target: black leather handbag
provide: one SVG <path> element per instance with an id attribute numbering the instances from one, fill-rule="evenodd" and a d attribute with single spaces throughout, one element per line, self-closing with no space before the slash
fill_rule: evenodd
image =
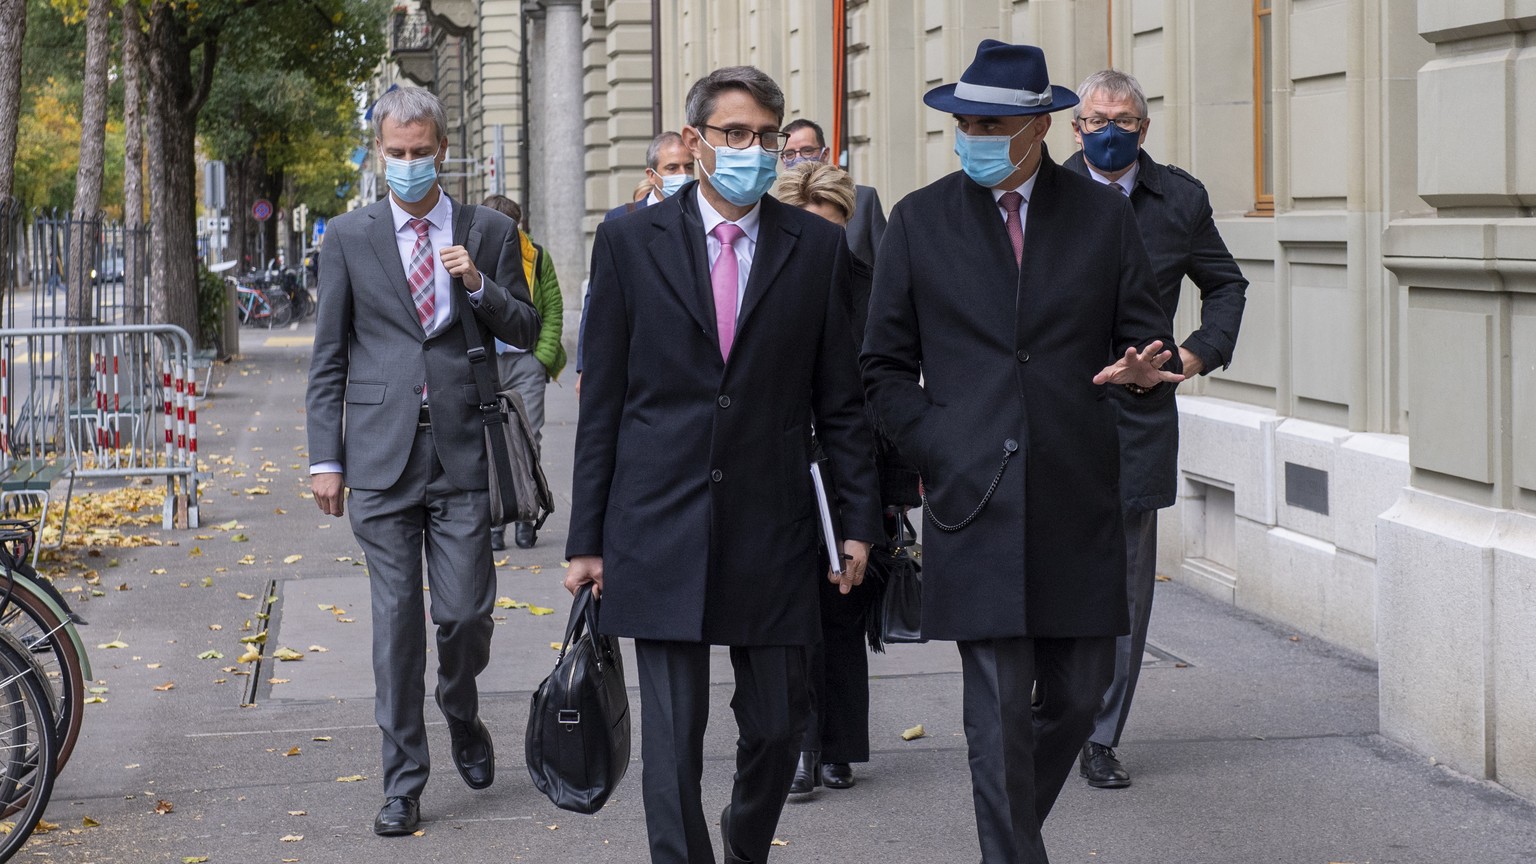
<path id="1" fill-rule="evenodd" d="M 918 643 L 927 641 L 921 634 L 922 581 L 921 566 L 913 549 L 915 545 L 915 531 L 904 514 L 897 519 L 897 533 L 885 543 L 872 547 L 866 577 L 873 594 L 866 613 L 866 637 L 871 650 L 882 653 L 886 643 Z"/>
<path id="2" fill-rule="evenodd" d="M 562 648 L 553 671 L 533 694 L 526 736 L 526 761 L 535 787 L 561 809 L 590 815 L 601 809 L 627 772 L 631 748 L 628 702 L 618 639 L 597 634 L 599 601 L 592 596 L 590 584 L 582 588 L 574 601 Z"/>

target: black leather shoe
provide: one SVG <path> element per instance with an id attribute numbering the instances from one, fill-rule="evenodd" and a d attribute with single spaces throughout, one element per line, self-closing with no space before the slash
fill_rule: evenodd
<path id="1" fill-rule="evenodd" d="M 747 860 L 736 855 L 731 844 L 730 819 L 730 805 L 728 804 L 722 811 L 720 819 L 725 864 L 751 864 Z"/>
<path id="2" fill-rule="evenodd" d="M 822 768 L 817 751 L 802 751 L 799 758 L 793 780 L 789 790 L 790 794 L 807 794 L 822 785 Z"/>
<path id="3" fill-rule="evenodd" d="M 846 789 L 855 786 L 855 779 L 849 763 L 822 763 L 820 767 L 820 778 L 827 788 L 834 789 Z"/>
<path id="4" fill-rule="evenodd" d="M 504 527 L 492 528 L 491 537 L 491 549 L 494 551 L 504 551 L 506 548 Z"/>
<path id="5" fill-rule="evenodd" d="M 536 531 L 532 523 L 526 522 L 516 522 L 514 528 L 514 539 L 518 548 L 525 549 L 533 548 L 537 539 Z"/>
<path id="6" fill-rule="evenodd" d="M 377 815 L 373 827 L 374 833 L 380 836 L 399 836 L 414 833 L 420 822 L 418 799 L 406 796 L 395 796 L 387 799 Z"/>
<path id="7" fill-rule="evenodd" d="M 1114 749 L 1090 741 L 1084 745 L 1080 758 L 1080 773 L 1090 786 L 1097 788 L 1123 788 L 1131 785 L 1131 780 L 1128 772 L 1117 758 Z"/>
<path id="8" fill-rule="evenodd" d="M 478 716 L 469 722 L 450 717 L 444 709 L 450 734 L 453 760 L 460 776 L 471 789 L 481 790 L 489 787 L 494 782 L 495 766 L 494 748 L 488 730 Z M 434 698 L 441 711 L 442 704 L 440 692 L 434 692 Z"/>

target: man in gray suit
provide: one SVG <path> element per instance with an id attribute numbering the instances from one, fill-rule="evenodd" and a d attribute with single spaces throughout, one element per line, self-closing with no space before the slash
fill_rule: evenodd
<path id="1" fill-rule="evenodd" d="M 855 185 L 856 196 L 854 212 L 846 227 L 846 235 L 850 250 L 864 262 L 872 265 L 887 222 L 877 191 L 872 186 Z M 791 167 L 803 161 L 826 161 L 830 153 L 821 127 L 812 120 L 801 118 L 786 125 L 782 131 L 790 137 L 781 157 L 786 167 Z"/>
<path id="2" fill-rule="evenodd" d="M 366 556 L 370 578 L 377 722 L 381 728 L 385 803 L 373 825 L 377 835 L 409 835 L 419 822 L 419 798 L 430 773 L 423 711 L 426 647 L 421 569 L 424 551 L 438 662 L 436 701 L 448 720 L 455 765 L 468 786 L 485 789 L 494 780 L 494 756 L 488 732 L 479 718 L 475 678 L 488 664 L 495 585 L 490 549 L 488 473 L 480 414 L 462 315 L 470 314 L 489 332 L 510 344 L 533 344 L 540 327 L 523 274 L 515 221 L 494 210 L 461 205 L 448 199 L 436 182 L 447 148 L 445 113 L 437 96 L 416 87 L 387 92 L 374 107 L 373 123 L 391 194 L 387 199 L 331 220 L 322 254 L 318 313 L 307 400 L 312 486 L 316 503 L 326 515 L 342 516 L 349 487 L 352 529 Z M 477 325 L 479 360 L 490 359 Z"/>

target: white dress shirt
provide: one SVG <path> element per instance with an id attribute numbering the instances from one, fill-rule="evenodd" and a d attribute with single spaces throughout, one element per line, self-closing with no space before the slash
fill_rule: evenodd
<path id="1" fill-rule="evenodd" d="M 1015 191 L 1019 192 L 1023 200 L 1020 205 L 1019 212 L 1021 223 L 1021 233 L 1027 224 L 1027 211 L 1032 192 L 1039 173 L 1038 164 L 1036 171 L 1027 179 L 1015 189 L 1011 190 L 994 187 L 990 190 L 995 201 L 1002 220 L 1006 225 L 1008 214 L 1001 204 L 1001 197 L 1009 191 Z"/>
<path id="2" fill-rule="evenodd" d="M 437 203 L 424 217 L 429 224 L 428 238 L 434 263 L 434 313 L 424 329 L 427 338 L 437 335 L 449 322 L 451 314 L 451 277 L 438 259 L 439 250 L 453 245 L 452 211 L 448 197 L 440 192 Z M 403 269 L 409 274 L 410 263 L 417 240 L 417 232 L 407 223 L 415 217 L 405 211 L 392 195 L 388 198 L 393 220 L 395 235 Z"/>
<path id="3" fill-rule="evenodd" d="M 736 310 L 739 317 L 758 238 L 761 216 L 761 205 L 759 201 L 742 217 L 734 222 L 745 234 L 732 245 L 738 261 L 738 285 Z M 728 220 L 710 205 L 699 186 L 695 193 L 706 236 L 708 265 L 711 272 L 722 250 L 722 244 L 712 233 L 719 224 Z"/>
<path id="4" fill-rule="evenodd" d="M 1085 163 L 1089 169 L 1089 176 L 1100 183 L 1108 185 L 1118 185 L 1128 198 L 1135 187 L 1135 182 L 1139 173 L 1139 162 L 1135 162 L 1126 173 L 1116 180 L 1111 181 L 1094 166 L 1085 160 Z"/>

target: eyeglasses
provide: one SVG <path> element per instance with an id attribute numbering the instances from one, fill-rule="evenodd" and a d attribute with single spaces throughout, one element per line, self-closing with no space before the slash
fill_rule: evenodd
<path id="1" fill-rule="evenodd" d="M 1147 118 L 1128 116 L 1124 116 L 1111 119 L 1099 116 L 1083 116 L 1078 118 L 1078 122 L 1084 131 L 1091 133 L 1096 133 L 1102 130 L 1112 122 L 1119 129 L 1126 132 L 1135 132 L 1140 130 L 1142 124 Z"/>
<path id="2" fill-rule="evenodd" d="M 787 162 L 792 160 L 797 157 L 807 159 L 818 159 L 826 148 L 822 147 L 808 146 L 797 149 L 785 149 L 782 154 L 782 158 Z"/>
<path id="3" fill-rule="evenodd" d="M 782 151 L 787 142 L 788 136 L 779 131 L 756 132 L 743 128 L 725 128 L 701 124 L 699 128 L 721 132 L 724 136 L 726 145 L 732 149 L 743 150 L 752 146 L 755 141 L 761 144 L 765 151 L 777 154 Z"/>

